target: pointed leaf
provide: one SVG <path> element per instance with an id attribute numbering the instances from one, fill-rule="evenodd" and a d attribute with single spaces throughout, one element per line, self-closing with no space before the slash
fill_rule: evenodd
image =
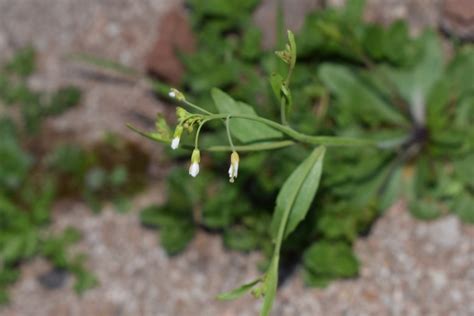
<path id="1" fill-rule="evenodd" d="M 259 141 L 269 139 L 281 138 L 283 134 L 268 126 L 257 122 L 244 119 L 238 119 L 236 118 L 231 120 L 230 125 L 232 135 L 242 142 L 245 143 Z M 257 117 L 258 116 L 255 111 L 251 106 L 241 102 L 237 102 L 229 96 L 229 95 L 218 89 L 213 89 L 211 93 L 217 109 L 221 114 L 237 114 L 253 116 Z"/>
<path id="2" fill-rule="evenodd" d="M 316 193 L 318 188 L 322 171 L 323 160 L 326 148 L 321 146 L 313 150 L 309 157 L 304 160 L 289 177 L 283 185 L 277 198 L 275 211 L 271 225 L 271 231 L 274 241 L 277 237 L 279 228 L 286 212 L 289 212 L 284 237 L 285 238 L 290 234 L 305 217 Z"/>
<path id="3" fill-rule="evenodd" d="M 264 289 L 265 289 L 264 296 L 264 300 L 260 314 L 260 316 L 269 316 L 274 302 L 277 290 L 278 282 L 278 255 L 272 259 L 271 263 L 265 278 Z"/>
<path id="4" fill-rule="evenodd" d="M 283 85 L 283 78 L 280 74 L 276 73 L 272 73 L 270 79 L 271 86 L 274 93 L 278 101 L 280 102 L 281 96 L 281 88 Z"/>
<path id="5" fill-rule="evenodd" d="M 375 90 L 371 89 L 367 86 L 348 68 L 340 65 L 332 64 L 323 64 L 319 70 L 319 75 L 321 79 L 336 96 L 341 105 L 347 109 L 353 117 L 359 117 L 363 120 L 369 123 L 376 124 L 386 122 L 398 125 L 405 125 L 407 122 L 406 118 L 380 97 Z"/>
<path id="6" fill-rule="evenodd" d="M 262 280 L 259 278 L 257 279 L 252 281 L 232 290 L 231 291 L 222 293 L 217 296 L 217 299 L 222 300 L 232 300 L 236 299 L 240 297 L 251 290 L 254 286 L 260 282 Z"/>

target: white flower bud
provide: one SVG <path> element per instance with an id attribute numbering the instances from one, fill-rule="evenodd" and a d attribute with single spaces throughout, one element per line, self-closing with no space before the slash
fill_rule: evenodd
<path id="1" fill-rule="evenodd" d="M 171 148 L 174 150 L 178 148 L 180 142 L 180 138 L 182 134 L 183 130 L 183 126 L 182 125 L 178 125 L 175 130 L 173 138 L 171 144 Z"/>
<path id="2" fill-rule="evenodd" d="M 235 178 L 237 178 L 238 174 L 239 162 L 239 157 L 238 153 L 234 151 L 235 152 L 232 152 L 230 160 L 231 160 L 230 166 L 228 171 L 229 175 L 229 180 L 232 184 L 233 183 Z"/>
<path id="3" fill-rule="evenodd" d="M 179 137 L 174 137 L 172 140 L 171 144 L 171 148 L 174 150 L 175 150 L 179 147 L 180 139 Z"/>
<path id="4" fill-rule="evenodd" d="M 185 100 L 185 96 L 178 90 L 174 88 L 171 88 L 169 94 L 168 92 L 169 97 L 176 99 L 180 101 L 184 101 Z"/>
<path id="5" fill-rule="evenodd" d="M 196 177 L 199 173 L 200 169 L 199 165 L 200 159 L 200 153 L 198 149 L 194 149 L 192 153 L 191 160 L 191 164 L 189 168 L 189 173 L 192 177 Z"/>

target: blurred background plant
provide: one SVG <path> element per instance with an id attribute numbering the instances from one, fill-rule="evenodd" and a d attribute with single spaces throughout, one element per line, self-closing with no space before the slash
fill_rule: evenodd
<path id="1" fill-rule="evenodd" d="M 474 48 L 469 45 L 455 45 L 448 59 L 437 34 L 429 29 L 416 38 L 410 36 L 406 22 L 398 21 L 386 27 L 362 21 L 364 1 L 350 1 L 344 9 L 328 9 L 307 14 L 302 30 L 297 34 L 298 60 L 291 86 L 295 109 L 289 119 L 291 126 L 308 134 L 361 137 L 384 141 L 382 148 L 328 149 L 320 190 L 306 219 L 283 245 L 281 272 L 284 277 L 300 263 L 304 267 L 303 276 L 308 285 L 323 286 L 333 279 L 357 276 L 359 265 L 351 246 L 357 237 L 368 233 L 372 224 L 397 199 L 405 197 L 414 216 L 423 219 L 433 219 L 453 211 L 465 222 L 474 223 L 472 166 L 474 162 L 474 88 L 471 81 L 474 68 Z M 206 154 L 202 176 L 190 180 L 184 167 L 175 168 L 168 178 L 168 201 L 163 205 L 150 206 L 142 211 L 141 218 L 143 225 L 160 227 L 161 244 L 172 255 L 184 249 L 198 229 L 219 233 L 227 247 L 242 251 L 262 250 L 269 258 L 272 246 L 268 228 L 275 198 L 286 177 L 307 154 L 309 149 L 288 149 L 243 156 L 238 182 L 230 186 L 223 175 L 228 163 L 226 154 Z M 209 92 L 213 87 L 221 88 L 237 99 L 253 105 L 260 115 L 278 119 L 279 107 L 268 80 L 276 70 L 284 67 L 271 52 L 261 49 L 262 32 L 251 23 L 251 15 L 259 1 L 214 1 L 188 0 L 191 21 L 198 41 L 197 53 L 180 55 L 186 70 L 181 88 L 193 102 L 214 111 Z M 209 145 L 225 143 L 225 132 L 209 126 L 201 137 L 201 143 Z M 285 32 L 280 11 L 278 48 L 282 47 Z M 170 156 L 187 161 L 188 152 L 170 152 Z"/>
<path id="2" fill-rule="evenodd" d="M 35 70 L 35 52 L 30 46 L 19 51 L 0 68 L 0 304 L 8 301 L 7 289 L 19 276 L 19 270 L 22 263 L 37 256 L 48 259 L 57 273 L 70 272 L 76 277 L 75 290 L 80 293 L 96 284 L 96 278 L 84 267 L 85 255 L 69 250 L 80 238 L 80 234 L 76 229 L 68 228 L 61 232 L 55 233 L 48 230 L 48 225 L 51 221 L 54 203 L 62 199 L 80 199 L 86 201 L 93 210 L 99 211 L 103 203 L 109 200 L 115 203 L 118 210 L 127 210 L 127 196 L 143 187 L 148 157 L 135 146 L 110 135 L 101 143 L 88 148 L 78 144 L 59 142 L 44 135 L 42 126 L 47 118 L 59 115 L 80 103 L 81 92 L 78 88 L 71 86 L 64 87 L 50 93 L 35 91 L 29 88 L 28 80 Z"/>
<path id="3" fill-rule="evenodd" d="M 284 244 L 281 269 L 283 280 L 298 267 L 307 285 L 324 286 L 335 279 L 358 276 L 359 262 L 351 248 L 358 237 L 367 235 L 375 221 L 396 199 L 405 198 L 413 215 L 428 221 L 453 212 L 465 223 L 474 223 L 473 143 L 474 139 L 474 94 L 472 80 L 474 69 L 473 45 L 454 42 L 441 46 L 442 37 L 433 30 L 427 30 L 417 37 L 410 35 L 406 22 L 399 21 L 387 26 L 364 22 L 361 17 L 364 3 L 356 0 L 342 8 L 308 12 L 302 29 L 297 33 L 298 59 L 291 86 L 295 109 L 288 119 L 292 127 L 309 134 L 361 137 L 387 141 L 382 148 L 328 149 L 320 190 L 306 219 Z M 128 209 L 130 195 L 140 190 L 147 180 L 148 156 L 134 144 L 112 134 L 93 146 L 71 144 L 69 140 L 45 138 L 47 121 L 77 105 L 82 93 L 72 85 L 49 93 L 35 91 L 27 84 L 36 67 L 34 49 L 28 48 L 20 51 L 0 69 L 0 300 L 6 302 L 8 287 L 18 278 L 20 265 L 38 255 L 50 259 L 54 270 L 72 272 L 76 277 L 76 290 L 81 291 L 94 285 L 96 278 L 85 268 L 83 255 L 75 253 L 70 247 L 81 238 L 74 228 L 53 234 L 48 226 L 52 222 L 54 203 L 62 199 L 83 200 L 96 212 L 107 202 L 112 202 L 121 211 Z M 160 242 L 170 255 L 179 254 L 200 230 L 219 235 L 228 248 L 244 252 L 261 251 L 268 259 L 272 248 L 269 226 L 276 196 L 286 177 L 309 152 L 309 148 L 299 147 L 248 155 L 242 153 L 239 179 L 232 185 L 227 182 L 228 155 L 216 153 L 203 155 L 203 170 L 196 179 L 190 179 L 185 166 L 188 162 L 189 152 L 167 150 L 168 161 L 179 162 L 167 178 L 168 193 L 164 204 L 149 206 L 141 212 L 141 222 L 148 227 L 159 227 Z M 192 102 L 214 111 L 209 90 L 216 87 L 249 104 L 262 116 L 278 119 L 279 107 L 268 79 L 287 68 L 274 56 L 273 51 L 262 48 L 263 32 L 251 22 L 260 0 L 224 1 L 187 0 L 186 4 L 197 43 L 196 53 L 177 52 L 186 70 L 180 88 Z M 210 145 L 225 142 L 226 136 L 210 123 L 202 136 L 202 143 Z M 282 49 L 286 32 L 281 9 L 278 20 L 276 49 Z M 155 78 L 151 82 L 159 98 L 165 99 L 169 90 L 167 84 Z M 130 72 L 114 63 L 90 59 L 100 66 L 112 68 L 136 76 L 139 72 Z M 262 270 L 268 265 L 268 260 L 262 260 Z"/>

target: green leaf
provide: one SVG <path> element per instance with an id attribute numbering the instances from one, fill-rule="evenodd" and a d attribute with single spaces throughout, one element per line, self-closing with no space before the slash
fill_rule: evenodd
<path id="1" fill-rule="evenodd" d="M 266 316 L 270 315 L 274 300 L 276 295 L 278 282 L 278 265 L 279 255 L 275 255 L 270 264 L 267 274 L 265 275 L 264 290 L 264 300 L 262 308 L 259 316 Z"/>
<path id="2" fill-rule="evenodd" d="M 453 204 L 453 210 L 459 217 L 463 222 L 467 223 L 474 224 L 474 197 L 465 192 L 465 193 L 458 198 Z"/>
<path id="3" fill-rule="evenodd" d="M 230 128 L 233 136 L 245 143 L 277 138 L 281 138 L 283 136 L 280 132 L 261 123 L 248 120 L 234 118 L 236 119 L 231 119 Z M 255 111 L 251 106 L 241 102 L 237 102 L 229 96 L 229 95 L 218 89 L 213 89 L 211 93 L 217 109 L 221 114 L 247 115 L 256 117 L 258 116 Z"/>
<path id="4" fill-rule="evenodd" d="M 36 63 L 36 54 L 34 49 L 30 46 L 18 50 L 11 60 L 7 65 L 6 63 L 5 67 L 6 71 L 11 72 L 17 74 L 22 77 L 27 77 L 31 75 L 35 71 Z"/>
<path id="5" fill-rule="evenodd" d="M 232 290 L 231 291 L 222 293 L 217 296 L 217 299 L 222 300 L 232 300 L 236 299 L 240 297 L 251 290 L 254 286 L 260 282 L 262 282 L 260 278 L 257 279 L 252 281 Z"/>
<path id="6" fill-rule="evenodd" d="M 272 73 L 270 79 L 270 83 L 273 91 L 279 103 L 281 99 L 281 88 L 283 85 L 284 80 L 282 76 L 280 74 L 276 73 Z"/>
<path id="7" fill-rule="evenodd" d="M 352 250 L 348 245 L 342 242 L 334 242 L 323 241 L 314 243 L 309 249 L 305 251 L 303 258 L 303 262 L 305 269 L 310 276 L 311 277 L 305 277 L 305 281 L 310 285 L 318 286 L 325 285 L 325 282 L 331 279 L 341 277 L 347 278 L 356 276 L 359 268 L 359 263 Z"/>
<path id="8" fill-rule="evenodd" d="M 440 207 L 436 201 L 428 199 L 424 199 L 418 198 L 419 199 L 410 201 L 409 205 L 409 209 L 412 215 L 418 219 L 427 220 L 432 220 L 437 218 L 442 215 L 442 211 Z"/>
<path id="9" fill-rule="evenodd" d="M 398 125 L 406 125 L 407 119 L 386 102 L 372 89 L 367 86 L 351 71 L 346 67 L 334 64 L 323 64 L 319 70 L 319 75 L 321 79 L 336 96 L 340 103 L 341 107 L 350 112 L 351 117 L 359 119 L 373 125 L 386 122 Z"/>
<path id="10" fill-rule="evenodd" d="M 289 212 L 284 237 L 285 238 L 290 234 L 305 217 L 316 193 L 318 188 L 322 171 L 323 162 L 325 151 L 325 147 L 321 146 L 314 149 L 310 156 L 303 161 L 289 177 L 282 186 L 277 198 L 275 211 L 271 225 L 271 233 L 274 240 L 277 238 L 279 228 L 284 217 L 285 212 Z"/>
<path id="11" fill-rule="evenodd" d="M 425 104 L 431 90 L 442 75 L 444 67 L 444 60 L 441 45 L 438 38 L 434 32 L 426 32 L 420 40 L 421 46 L 421 56 L 419 61 L 414 67 L 407 69 L 385 69 L 387 75 L 397 88 L 400 93 L 410 105 L 413 116 L 419 121 L 424 119 L 423 117 L 425 110 Z"/>

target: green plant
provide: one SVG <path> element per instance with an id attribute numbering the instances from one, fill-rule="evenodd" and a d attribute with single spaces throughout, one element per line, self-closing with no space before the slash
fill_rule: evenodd
<path id="1" fill-rule="evenodd" d="M 84 267 L 82 254 L 72 256 L 67 249 L 80 238 L 79 232 L 71 228 L 57 234 L 53 234 L 44 229 L 50 221 L 50 211 L 57 194 L 56 180 L 50 175 L 41 174 L 38 168 L 40 159 L 34 150 L 28 150 L 23 142 L 35 132 L 40 129 L 43 118 L 59 114 L 78 102 L 81 93 L 76 88 L 70 87 L 62 88 L 50 95 L 30 90 L 26 81 L 35 69 L 35 56 L 33 48 L 27 48 L 18 52 L 0 71 L 0 100 L 4 106 L 0 113 L 0 251 L 0 304 L 8 301 L 7 289 L 19 276 L 19 264 L 36 256 L 46 257 L 56 268 L 71 271 L 76 277 L 76 289 L 79 293 L 95 284 L 95 279 Z M 18 108 L 21 115 L 19 120 L 13 120 L 14 114 Z"/>
<path id="2" fill-rule="evenodd" d="M 133 129 L 139 133 L 156 141 L 171 144 L 171 149 L 179 149 L 184 130 L 194 136 L 194 144 L 182 144 L 184 148 L 193 148 L 188 174 L 195 178 L 200 173 L 201 150 L 230 152 L 229 180 L 232 184 L 238 176 L 240 158 L 238 152 L 256 152 L 272 149 L 289 147 L 299 144 L 307 145 L 306 148 L 291 149 L 295 151 L 299 150 L 307 156 L 292 172 L 281 188 L 276 199 L 276 204 L 270 227 L 270 236 L 274 244 L 271 258 L 264 275 L 251 283 L 219 296 L 222 299 L 234 298 L 251 289 L 256 297 L 263 296 L 264 300 L 261 315 L 268 315 L 272 307 L 277 288 L 282 244 L 306 216 L 318 189 L 323 167 L 323 161 L 326 149 L 323 145 L 336 146 L 359 146 L 364 145 L 375 146 L 376 142 L 352 138 L 308 135 L 297 131 L 288 125 L 287 116 L 292 108 L 292 97 L 289 87 L 296 61 L 296 46 L 293 34 L 288 32 L 289 42 L 284 50 L 276 53 L 288 67 L 286 74 L 273 74 L 271 81 L 273 90 L 280 103 L 280 111 L 281 123 L 259 116 L 250 105 L 235 100 L 219 89 L 213 89 L 211 94 L 217 113 L 213 113 L 191 102 L 178 90 L 172 89 L 168 95 L 195 111 L 191 113 L 180 107 L 176 108 L 178 123 L 172 135 L 163 118 L 158 118 L 156 132 L 146 133 Z M 214 140 L 215 145 L 205 146 L 199 142 L 201 129 L 210 122 L 223 123 L 228 145 L 222 145 L 222 139 Z M 307 255 L 309 262 L 312 253 L 325 248 L 315 245 Z M 164 218 L 151 217 L 152 221 L 163 222 Z M 174 235 L 165 234 L 165 241 Z M 235 146 L 233 138 L 241 144 Z M 176 240 L 174 239 L 171 245 L 176 246 Z M 344 272 L 344 268 L 333 273 Z M 176 229 L 176 221 L 171 227 Z M 348 250 L 342 245 L 342 250 Z M 347 266 L 351 267 L 351 262 Z"/>
<path id="3" fill-rule="evenodd" d="M 274 201 L 288 184 L 284 181 L 311 152 L 311 146 L 293 144 L 307 139 L 286 129 L 285 123 L 304 134 L 368 139 L 379 146 L 328 148 L 315 202 L 311 203 L 305 218 L 281 246 L 280 264 L 283 273 L 302 261 L 304 281 L 310 285 L 323 286 L 335 278 L 357 276 L 358 263 L 350 247 L 359 234 L 367 233 L 377 217 L 399 197 L 405 196 L 413 214 L 423 218 L 432 218 L 449 211 L 456 212 L 465 222 L 472 222 L 473 210 L 469 205 L 473 195 L 471 166 L 474 162 L 472 80 L 474 52 L 472 46 L 454 47 L 453 58 L 444 58 L 438 35 L 428 30 L 417 38 L 409 37 L 407 24 L 400 21 L 386 27 L 362 22 L 363 1 L 350 1 L 344 10 L 329 9 L 309 14 L 301 31 L 297 34 L 299 67 L 292 68 L 295 55 L 292 40 L 288 50 L 278 54 L 290 67 L 290 77 L 272 54 L 260 48 L 260 31 L 248 22 L 257 1 L 241 2 L 237 1 L 215 2 L 208 6 L 206 0 L 189 1 L 192 23 L 197 35 L 199 48 L 196 54 L 181 56 L 187 69 L 181 90 L 203 108 L 192 124 L 184 125 L 190 114 L 181 110 L 178 114 L 179 124 L 184 130 L 205 120 L 207 112 L 225 114 L 205 123 L 199 135 L 200 148 L 215 150 L 206 154 L 201 161 L 205 171 L 193 181 L 185 180 L 186 172 L 178 168 L 170 174 L 167 202 L 161 206 L 152 206 L 142 212 L 142 223 L 162 228 L 161 240 L 164 247 L 173 254 L 184 248 L 198 227 L 221 233 L 226 246 L 243 251 L 262 250 L 270 259 L 263 264 L 271 278 L 260 278 L 221 298 L 233 298 L 263 283 L 273 292 L 277 267 L 272 242 L 276 225 L 268 229 Z M 220 145 L 231 140 L 222 124 L 229 115 L 231 137 L 246 145 L 232 146 L 238 151 L 264 149 L 277 150 L 270 153 L 262 151 L 244 157 L 240 163 L 238 181 L 229 186 L 221 175 L 228 168 L 226 151 L 233 148 Z M 178 127 L 173 135 L 163 118 L 158 117 L 155 132 L 145 134 L 152 139 L 170 142 L 184 132 Z M 149 79 L 150 86 L 163 96 L 168 92 L 162 83 Z M 281 219 L 281 207 L 284 201 L 281 197 L 274 217 Z M 172 96 L 193 107 L 177 90 Z M 168 153 L 177 160 L 183 157 L 183 150 Z M 215 87 L 224 90 L 240 102 L 217 90 L 207 92 Z M 193 144 L 184 141 L 184 148 L 194 148 Z M 291 77 L 291 92 L 285 79 Z M 118 65 L 107 64 L 119 71 Z M 281 119 L 281 126 L 272 124 Z M 106 65 L 96 58 L 96 64 Z M 260 120 L 265 116 L 273 121 Z M 254 295 L 264 294 L 260 289 Z"/>
<path id="4" fill-rule="evenodd" d="M 71 254 L 69 248 L 81 238 L 79 232 L 71 228 L 56 234 L 49 232 L 48 226 L 51 222 L 51 209 L 57 200 L 65 198 L 84 200 L 97 212 L 104 201 L 111 201 L 121 210 L 126 210 L 128 205 L 127 197 L 144 186 L 148 158 L 137 146 L 123 141 L 117 137 L 109 136 L 105 141 L 90 148 L 84 148 L 76 144 L 55 145 L 51 140 L 45 143 L 37 134 L 41 129 L 44 118 L 59 115 L 77 103 L 80 98 L 80 91 L 74 87 L 64 87 L 50 94 L 34 91 L 28 87 L 27 80 L 36 67 L 34 49 L 28 48 L 20 51 L 0 69 L 0 248 L 0 304 L 8 301 L 8 286 L 18 278 L 20 265 L 36 256 L 40 256 L 49 260 L 54 268 L 70 272 L 76 277 L 75 290 L 80 293 L 96 284 L 96 279 L 85 267 L 83 254 Z"/>

